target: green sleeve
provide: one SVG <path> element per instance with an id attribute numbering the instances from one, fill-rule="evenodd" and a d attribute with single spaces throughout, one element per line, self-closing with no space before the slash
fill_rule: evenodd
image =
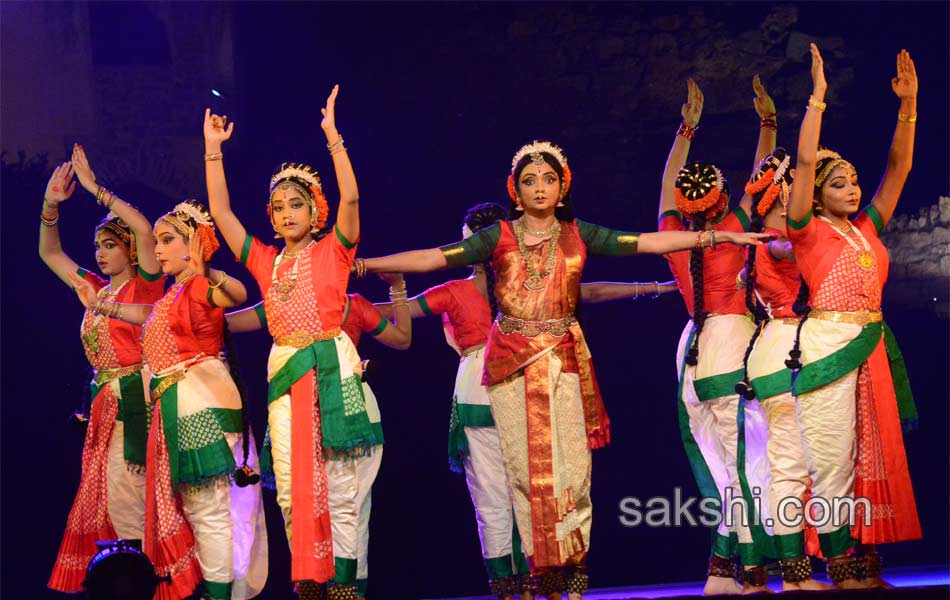
<path id="1" fill-rule="evenodd" d="M 479 231 L 465 240 L 452 244 L 444 246 L 440 248 L 446 260 L 448 267 L 456 267 L 489 261 L 500 237 L 501 225 L 497 223 Z"/>
<path id="2" fill-rule="evenodd" d="M 579 232 L 590 254 L 613 256 L 623 256 L 637 254 L 639 234 L 635 233 L 615 230 L 576 220 Z"/>
<path id="3" fill-rule="evenodd" d="M 267 328 L 267 323 L 266 314 L 263 302 L 258 302 L 253 308 L 259 319 L 260 324 L 263 328 Z"/>

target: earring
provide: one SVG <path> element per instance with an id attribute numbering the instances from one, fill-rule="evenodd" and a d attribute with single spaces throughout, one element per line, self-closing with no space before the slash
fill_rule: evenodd
<path id="1" fill-rule="evenodd" d="M 559 200 L 557 204 L 556 205 L 557 208 L 560 208 L 565 206 L 562 200 Z"/>
<path id="2" fill-rule="evenodd" d="M 522 212 L 525 210 L 520 202 L 518 203 L 516 203 L 516 210 L 520 212 Z"/>

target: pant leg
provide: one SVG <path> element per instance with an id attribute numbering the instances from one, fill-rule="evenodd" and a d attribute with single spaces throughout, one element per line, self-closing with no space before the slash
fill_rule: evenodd
<path id="1" fill-rule="evenodd" d="M 483 558 L 488 559 L 510 555 L 512 551 L 512 500 L 507 484 L 498 433 L 496 427 L 465 427 L 464 431 L 469 445 L 469 454 L 464 464 L 465 476 L 475 510 L 475 516 L 481 544 Z"/>
<path id="2" fill-rule="evenodd" d="M 359 487 L 357 460 L 349 459 L 326 460 L 325 465 L 328 481 L 328 499 L 332 532 L 334 561 L 336 566 L 335 582 L 343 584 L 355 584 L 359 541 L 357 498 Z"/>
<path id="3" fill-rule="evenodd" d="M 190 487 L 181 494 L 183 512 L 194 534 L 198 560 L 204 580 L 213 584 L 227 585 L 229 590 L 234 577 L 234 549 L 232 532 L 230 490 L 230 482 L 224 478 L 207 485 Z M 229 439 L 236 434 L 228 434 Z"/>
<path id="4" fill-rule="evenodd" d="M 143 539 L 145 514 L 145 488 L 146 482 L 144 469 L 139 472 L 130 471 L 124 457 L 124 423 L 117 420 L 114 425 L 109 447 L 107 471 L 108 509 L 109 516 L 117 535 L 123 539 Z"/>
<path id="5" fill-rule="evenodd" d="M 268 409 L 268 422 L 270 433 L 272 464 L 275 477 L 277 501 L 283 516 L 285 530 L 289 546 L 292 535 L 291 492 L 291 415 L 290 398 L 289 394 L 280 397 L 269 404 Z"/>
<path id="6" fill-rule="evenodd" d="M 368 557 L 369 527 L 372 499 L 372 488 L 380 467 L 384 447 L 380 445 L 374 448 L 371 454 L 358 459 L 357 463 L 358 487 L 356 502 L 358 509 L 357 526 L 358 530 L 357 543 L 357 580 L 364 580 L 368 578 Z"/>

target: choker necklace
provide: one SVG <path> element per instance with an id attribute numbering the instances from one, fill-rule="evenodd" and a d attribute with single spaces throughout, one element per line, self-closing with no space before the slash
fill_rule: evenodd
<path id="1" fill-rule="evenodd" d="M 554 230 L 555 226 L 558 222 L 556 218 L 547 229 L 543 230 L 531 230 L 526 227 L 523 217 L 518 220 L 523 231 L 533 237 L 540 238 L 544 238 L 551 234 Z"/>

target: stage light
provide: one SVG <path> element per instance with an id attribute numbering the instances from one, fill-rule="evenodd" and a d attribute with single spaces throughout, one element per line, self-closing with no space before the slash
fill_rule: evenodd
<path id="1" fill-rule="evenodd" d="M 87 568 L 86 575 L 83 585 L 89 595 L 90 600 L 151 600 L 155 593 L 156 586 L 161 579 L 156 576 L 152 563 L 141 550 L 141 540 L 100 540 L 95 543 L 100 550 L 91 560 Z"/>

